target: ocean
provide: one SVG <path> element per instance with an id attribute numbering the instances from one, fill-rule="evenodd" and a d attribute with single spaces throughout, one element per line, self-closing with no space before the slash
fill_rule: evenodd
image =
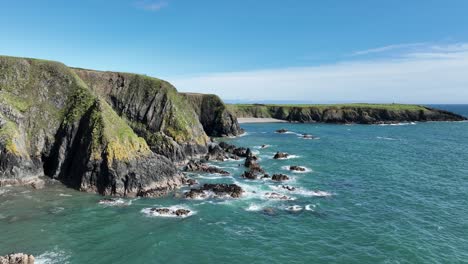
<path id="1" fill-rule="evenodd" d="M 206 174 L 193 174 L 200 183 L 236 183 L 247 191 L 241 199 L 213 200 L 184 200 L 180 195 L 186 188 L 163 199 L 123 199 L 123 206 L 108 206 L 97 204 L 101 197 L 64 188 L 59 184 L 42 190 L 8 187 L 0 187 L 0 256 L 12 252 L 23 252 L 35 255 L 38 263 L 266 263 L 466 263 L 468 258 L 468 122 L 431 122 L 391 125 L 272 124 L 245 124 L 246 135 L 226 140 L 230 143 L 251 148 L 260 158 L 260 164 L 269 174 L 286 173 L 292 180 L 282 184 L 297 188 L 293 191 L 284 190 L 280 184 L 267 180 L 246 180 L 239 177 L 245 168 L 239 166 L 243 161 L 213 162 L 233 174 L 229 177 Z M 169 218 L 150 216 L 145 209 L 156 206 L 173 206 L 192 210 L 194 214 L 186 218 Z M 438 107 L 468 115 L 468 105 Z M 269 200 L 265 194 L 273 192 L 288 196 L 290 200 Z M 301 173 L 292 173 L 286 169 L 291 165 L 305 166 L 308 171 Z M 278 150 L 294 155 L 284 160 L 271 159 Z M 307 141 L 299 136 L 304 132 L 319 138 Z M 292 131 L 286 135 L 273 132 L 281 127 Z M 263 144 L 270 146 L 261 150 Z"/>

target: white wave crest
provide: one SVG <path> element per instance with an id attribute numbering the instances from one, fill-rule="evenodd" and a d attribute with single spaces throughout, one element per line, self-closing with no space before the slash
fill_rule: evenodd
<path id="1" fill-rule="evenodd" d="M 288 206 L 284 208 L 285 210 L 293 212 L 298 212 L 303 210 L 303 207 L 302 207 L 298 205 L 294 205 L 292 206 Z"/>
<path id="2" fill-rule="evenodd" d="M 66 264 L 71 263 L 68 261 L 70 257 L 64 251 L 56 250 L 54 251 L 48 251 L 40 255 L 35 258 L 35 263 L 38 264 Z"/>

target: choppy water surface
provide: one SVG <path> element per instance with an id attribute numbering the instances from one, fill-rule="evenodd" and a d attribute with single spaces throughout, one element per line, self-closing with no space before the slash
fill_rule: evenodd
<path id="1" fill-rule="evenodd" d="M 458 263 L 468 260 L 468 123 L 447 123 L 443 122 L 385 126 L 305 124 L 254 124 L 244 125 L 247 135 L 229 141 L 237 145 L 253 148 L 261 159 L 260 164 L 270 173 L 285 173 L 293 178 L 287 185 L 298 187 L 295 192 L 290 192 L 269 181 L 250 181 L 239 178 L 243 170 L 238 160 L 214 164 L 232 172 L 232 178 L 215 175 L 194 175 L 201 182 L 225 182 L 240 184 L 248 193 L 241 200 L 205 200 L 187 201 L 176 195 L 162 199 L 146 199 L 126 200 L 127 206 L 106 207 L 97 203 L 100 197 L 71 190 L 58 186 L 37 191 L 21 188 L 0 188 L 0 255 L 15 251 L 32 253 L 38 257 L 40 263 Z M 148 216 L 144 209 L 155 206 L 180 206 L 194 211 L 193 215 L 183 219 Z M 294 133 L 280 135 L 273 132 L 282 127 L 298 133 L 309 133 L 321 138 L 316 140 L 304 140 Z M 290 201 L 274 201 L 264 198 L 267 192 L 278 192 L 290 196 Z M 304 173 L 290 173 L 283 168 L 290 165 L 306 166 L 310 171 Z M 285 160 L 272 160 L 275 151 L 287 152 L 296 156 Z M 262 144 L 269 144 L 270 148 L 260 149 Z"/>

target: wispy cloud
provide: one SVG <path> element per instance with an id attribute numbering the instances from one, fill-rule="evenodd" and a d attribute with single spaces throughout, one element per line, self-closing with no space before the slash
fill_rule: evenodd
<path id="1" fill-rule="evenodd" d="M 138 8 L 143 9 L 149 11 L 158 11 L 168 6 L 170 4 L 166 1 L 139 1 L 141 2 L 137 2 L 136 5 Z"/>
<path id="2" fill-rule="evenodd" d="M 370 49 L 353 52 L 352 55 L 355 56 L 366 55 L 380 53 L 398 50 L 402 50 L 412 48 L 416 48 L 421 47 L 427 45 L 427 43 L 409 43 L 405 44 L 397 44 L 384 46 Z"/>
<path id="3" fill-rule="evenodd" d="M 311 67 L 268 69 L 240 72 L 232 72 L 208 74 L 192 77 L 171 79 L 179 90 L 220 94 L 224 99 L 257 100 L 304 100 L 316 102 L 384 102 L 419 103 L 468 103 L 468 43 L 461 44 L 424 46 L 404 53 L 397 57 L 361 60 L 353 60 Z"/>

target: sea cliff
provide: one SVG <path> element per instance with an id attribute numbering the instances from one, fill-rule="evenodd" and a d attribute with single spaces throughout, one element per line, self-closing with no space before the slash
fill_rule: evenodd
<path id="1" fill-rule="evenodd" d="M 104 72 L 71 68 L 59 62 L 0 56 L 0 185 L 31 185 L 40 189 L 45 179 L 56 179 L 68 186 L 79 190 L 115 196 L 158 196 L 180 186 L 184 180 L 174 164 L 207 154 L 210 141 L 209 135 L 215 135 L 214 131 L 231 131 L 225 134 L 236 134 L 233 124 L 235 117 L 223 114 L 218 118 L 203 118 L 203 125 L 217 129 L 205 131 L 198 113 L 192 104 L 168 82 L 147 76 L 127 73 Z M 229 119 L 226 123 L 224 117 Z"/>
<path id="2" fill-rule="evenodd" d="M 261 104 L 239 105 L 229 105 L 228 108 L 239 118 L 272 118 L 284 120 L 291 122 L 311 123 L 314 122 L 348 124 L 346 123 L 373 124 L 407 122 L 444 121 L 462 121 L 467 119 L 463 116 L 446 111 L 418 105 L 390 104 L 353 104 L 331 105 L 267 105 Z"/>

